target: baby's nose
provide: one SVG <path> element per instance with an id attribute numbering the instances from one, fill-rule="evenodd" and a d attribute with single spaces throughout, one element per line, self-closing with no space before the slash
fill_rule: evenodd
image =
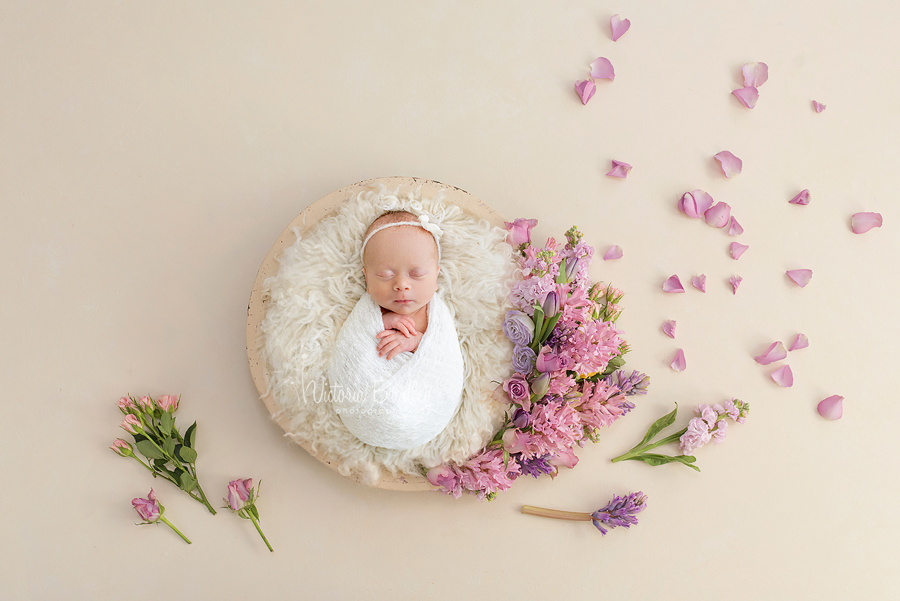
<path id="1" fill-rule="evenodd" d="M 409 280 L 401 277 L 396 280 L 393 287 L 397 290 L 407 290 L 410 288 L 409 284 Z"/>

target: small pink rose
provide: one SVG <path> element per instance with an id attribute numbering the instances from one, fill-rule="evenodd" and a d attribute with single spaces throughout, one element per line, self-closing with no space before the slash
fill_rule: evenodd
<path id="1" fill-rule="evenodd" d="M 131 409 L 135 409 L 136 407 L 135 403 L 129 398 L 124 396 L 117 401 L 117 405 L 120 410 L 125 414 L 129 413 Z"/>
<path id="2" fill-rule="evenodd" d="M 138 398 L 138 405 L 143 412 L 147 413 L 151 413 L 156 409 L 152 400 L 149 396 L 143 396 Z"/>
<path id="3" fill-rule="evenodd" d="M 160 409 L 169 413 L 173 413 L 178 409 L 179 398 L 173 395 L 164 395 L 157 398 L 156 402 Z"/>
<path id="4" fill-rule="evenodd" d="M 533 219 L 523 219 L 519 218 L 514 220 L 512 223 L 504 222 L 505 227 L 508 231 L 507 240 L 512 246 L 517 247 L 530 243 L 530 230 L 538 224 L 537 220 Z"/>
<path id="5" fill-rule="evenodd" d="M 125 457 L 129 456 L 133 454 L 133 449 L 130 443 L 122 439 L 116 439 L 110 447 L 114 452 L 121 456 Z"/>
<path id="6" fill-rule="evenodd" d="M 232 510 L 237 511 L 241 509 L 247 505 L 247 501 L 251 498 L 252 488 L 252 479 L 237 479 L 228 483 L 228 496 L 226 500 L 229 506 Z"/>
<path id="7" fill-rule="evenodd" d="M 142 421 L 136 416 L 132 414 L 127 414 L 124 419 L 120 426 L 127 432 L 131 434 L 137 434 L 143 431 Z"/>
<path id="8" fill-rule="evenodd" d="M 530 393 L 528 383 L 523 375 L 517 373 L 503 383 L 503 389 L 507 394 L 510 400 L 516 403 L 521 403 L 528 400 L 530 397 Z"/>
<path id="9" fill-rule="evenodd" d="M 152 488 L 147 498 L 134 498 L 132 501 L 133 506 L 144 522 L 151 523 L 158 521 L 161 515 L 160 505 Z"/>

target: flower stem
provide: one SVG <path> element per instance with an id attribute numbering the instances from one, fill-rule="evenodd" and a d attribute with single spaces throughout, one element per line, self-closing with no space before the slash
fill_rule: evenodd
<path id="1" fill-rule="evenodd" d="M 136 455 L 132 453 L 130 456 L 132 457 L 148 470 L 155 475 L 156 475 L 156 471 L 146 463 L 143 461 Z"/>
<path id="2" fill-rule="evenodd" d="M 590 513 L 564 511 L 537 507 L 528 505 L 524 505 L 521 510 L 521 513 L 543 517 L 574 521 L 590 521 L 593 519 Z"/>
<path id="3" fill-rule="evenodd" d="M 268 548 L 270 552 L 275 552 L 261 529 L 255 517 L 251 513 L 250 518 L 252 522 Z"/>
<path id="4" fill-rule="evenodd" d="M 190 540 L 182 533 L 167 519 L 163 516 L 160 516 L 159 520 L 163 522 L 167 525 L 179 535 L 183 540 L 189 544 L 192 544 Z"/>
<path id="5" fill-rule="evenodd" d="M 624 454 L 612 459 L 613 463 L 631 459 L 657 447 L 679 440 L 687 431 L 687 427 L 655 443 L 649 444 L 632 449 Z"/>
<path id="6" fill-rule="evenodd" d="M 200 493 L 201 499 L 199 499 L 208 509 L 214 516 L 217 513 L 213 507 L 210 504 L 203 490 L 198 481 L 197 482 L 197 489 Z M 195 479 L 196 481 L 196 474 Z"/>

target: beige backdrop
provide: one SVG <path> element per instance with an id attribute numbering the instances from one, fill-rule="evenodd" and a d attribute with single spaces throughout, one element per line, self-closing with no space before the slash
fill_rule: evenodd
<path id="1" fill-rule="evenodd" d="M 896 596 L 899 485 L 893 438 L 898 424 L 897 225 L 899 5 L 890 1 L 622 2 L 3 2 L 0 6 L 0 236 L 2 421 L 0 523 L 0 599 L 158 599 L 163 586 L 175 598 L 433 599 L 526 598 L 549 594 L 627 599 L 878 599 Z M 256 395 L 243 348 L 247 302 L 258 267 L 281 230 L 311 202 L 350 183 L 388 175 L 411 175 L 458 185 L 509 217 L 536 217 L 541 240 L 578 223 L 601 256 L 612 243 L 624 247 L 623 260 L 595 263 L 592 274 L 627 291 L 622 325 L 633 348 L 628 365 L 652 376 L 651 393 L 557 480 L 524 478 L 494 502 L 364 488 L 335 474 L 284 437 Z M 275 554 L 268 553 L 250 525 L 224 511 L 215 515 L 106 448 L 121 433 L 115 400 L 123 394 L 183 394 L 180 422 L 198 421 L 201 483 L 218 500 L 230 478 L 263 479 L 259 509 Z M 749 421 L 731 429 L 727 442 L 698 451 L 699 474 L 682 467 L 610 463 L 676 402 L 684 409 L 735 397 L 752 403 Z M 638 527 L 602 536 L 588 525 L 519 515 L 522 504 L 592 512 L 614 495 L 638 490 L 650 496 Z M 728 235 L 677 213 L 677 198 L 695 187 L 731 204 L 750 248 L 738 262 L 728 257 Z M 801 331 L 811 346 L 788 356 L 797 383 L 782 390 L 752 357 Z M 130 498 L 146 495 L 151 483 L 192 546 L 162 527 L 136 527 Z M 746 61 L 768 62 L 770 75 L 752 112 L 729 95 Z M 610 59 L 618 74 L 584 107 L 572 87 L 599 55 Z M 708 291 L 666 296 L 660 284 L 674 273 L 686 283 L 699 272 L 708 275 Z M 858 211 L 881 211 L 886 225 L 860 237 L 849 232 L 849 216 Z M 846 396 L 844 419 L 829 423 L 815 413 L 816 402 L 834 393 Z M 711 156 L 727 148 L 745 161 L 743 174 L 726 181 Z M 607 19 L 616 12 L 632 21 L 632 30 L 614 44 Z M 626 181 L 604 177 L 612 158 L 635 165 Z M 812 283 L 800 290 L 783 273 L 793 268 L 812 268 Z M 686 353 L 688 370 L 676 374 L 668 366 L 679 347 Z M 786 202 L 804 187 L 813 193 L 806 208 Z M 659 330 L 666 318 L 678 321 L 675 341 Z M 734 273 L 745 279 L 735 296 L 726 280 Z M 828 106 L 820 115 L 811 110 L 814 98 Z"/>

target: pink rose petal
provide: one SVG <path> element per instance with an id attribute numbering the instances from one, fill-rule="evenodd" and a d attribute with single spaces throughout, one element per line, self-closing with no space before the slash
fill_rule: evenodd
<path id="1" fill-rule="evenodd" d="M 777 341 L 768 348 L 764 354 L 754 357 L 756 362 L 762 365 L 768 365 L 774 362 L 782 360 L 787 357 L 787 352 L 783 344 L 779 341 Z"/>
<path id="2" fill-rule="evenodd" d="M 721 228 L 728 224 L 730 217 L 730 205 L 723 202 L 719 202 L 707 210 L 704 214 L 705 219 L 707 224 L 717 228 Z"/>
<path id="3" fill-rule="evenodd" d="M 707 193 L 698 189 L 691 192 L 686 192 L 679 201 L 678 206 L 680 211 L 693 218 L 699 218 L 713 205 L 714 201 L 712 197 Z"/>
<path id="4" fill-rule="evenodd" d="M 605 175 L 612 177 L 621 178 L 625 179 L 632 168 L 630 164 L 614 160 L 612 160 L 612 169 Z"/>
<path id="5" fill-rule="evenodd" d="M 753 109 L 758 101 L 759 96 L 757 88 L 753 87 L 745 87 L 739 89 L 733 90 L 732 93 L 741 103 L 745 107 L 749 109 Z"/>
<path id="6" fill-rule="evenodd" d="M 679 348 L 671 365 L 672 369 L 678 372 L 683 371 L 686 367 L 686 362 L 683 350 Z"/>
<path id="7" fill-rule="evenodd" d="M 579 95 L 583 104 L 587 104 L 590 99 L 596 92 L 596 86 L 592 80 L 588 79 L 576 82 L 575 87 L 576 91 Z"/>
<path id="8" fill-rule="evenodd" d="M 729 236 L 736 236 L 741 234 L 745 231 L 733 216 L 732 216 L 730 220 L 729 228 L 728 232 Z"/>
<path id="9" fill-rule="evenodd" d="M 744 81 L 744 86 L 757 88 L 766 82 L 768 77 L 768 68 L 765 62 L 754 62 L 743 65 L 742 70 Z"/>
<path id="10" fill-rule="evenodd" d="M 609 60 L 604 57 L 599 57 L 591 63 L 591 69 L 590 76 L 594 79 L 608 79 L 613 81 L 615 77 L 614 69 Z"/>
<path id="11" fill-rule="evenodd" d="M 851 218 L 851 226 L 853 233 L 860 234 L 867 232 L 873 228 L 878 227 L 882 227 L 882 216 L 880 213 L 868 212 L 855 213 Z"/>
<path id="12" fill-rule="evenodd" d="M 671 338 L 675 339 L 674 332 L 676 325 L 676 321 L 672 320 L 668 320 L 663 323 L 662 329 L 665 334 Z"/>
<path id="13" fill-rule="evenodd" d="M 805 287 L 811 279 L 812 275 L 812 270 L 808 269 L 799 269 L 795 270 L 789 270 L 785 272 L 797 285 L 801 287 Z"/>
<path id="14" fill-rule="evenodd" d="M 810 193 L 808 189 L 805 189 L 798 193 L 795 197 L 788 202 L 790 203 L 800 205 L 808 205 L 810 201 Z"/>
<path id="15" fill-rule="evenodd" d="M 820 103 L 814 100 L 812 102 L 814 110 L 818 113 L 820 113 L 825 110 L 826 106 L 826 105 Z"/>
<path id="16" fill-rule="evenodd" d="M 627 32 L 631 24 L 628 19 L 620 19 L 619 15 L 617 14 L 611 17 L 610 21 L 612 36 L 612 41 L 616 41 Z"/>
<path id="17" fill-rule="evenodd" d="M 819 402 L 817 406 L 818 413 L 825 418 L 831 420 L 836 420 L 842 418 L 842 402 L 844 397 L 837 395 L 833 395 Z"/>
<path id="18" fill-rule="evenodd" d="M 603 257 L 603 260 L 614 260 L 619 259 L 623 257 L 623 252 L 622 248 L 617 245 L 612 245 L 608 250 Z"/>
<path id="19" fill-rule="evenodd" d="M 740 258 L 745 251 L 750 247 L 736 242 L 732 242 L 730 245 L 730 253 L 732 258 L 736 260 Z"/>
<path id="20" fill-rule="evenodd" d="M 677 275 L 672 275 L 663 285 L 663 291 L 669 293 L 682 293 L 685 291 Z"/>
<path id="21" fill-rule="evenodd" d="M 692 285 L 697 289 L 705 293 L 706 276 L 702 274 L 692 278 Z"/>
<path id="22" fill-rule="evenodd" d="M 742 161 L 732 153 L 729 151 L 721 151 L 715 155 L 715 159 L 719 161 L 724 174 L 726 178 L 730 178 L 735 175 L 740 174 L 742 170 Z"/>
<path id="23" fill-rule="evenodd" d="M 737 276 L 733 276 L 727 281 L 729 281 L 733 288 L 733 294 L 736 294 L 736 292 L 742 281 L 742 277 L 735 275 Z"/>
<path id="24" fill-rule="evenodd" d="M 788 350 L 791 351 L 807 348 L 809 344 L 807 336 L 799 332 L 798 334 Z"/>
<path id="25" fill-rule="evenodd" d="M 789 365 L 786 365 L 776 370 L 771 374 L 771 378 L 778 384 L 783 387 L 787 388 L 793 386 L 793 375 Z"/>

